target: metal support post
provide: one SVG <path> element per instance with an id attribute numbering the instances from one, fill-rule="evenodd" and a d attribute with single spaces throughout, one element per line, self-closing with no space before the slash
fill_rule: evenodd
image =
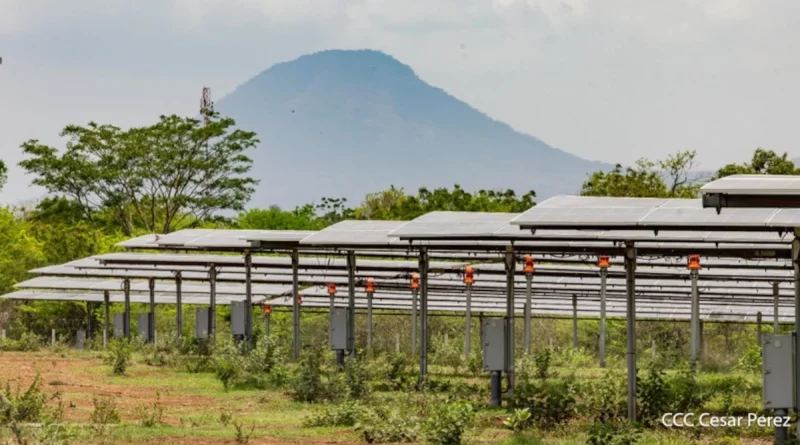
<path id="1" fill-rule="evenodd" d="M 130 294 L 130 279 L 126 278 L 123 282 L 124 296 L 124 304 L 123 327 L 123 334 L 126 339 L 130 339 L 131 331 L 131 317 Z"/>
<path id="2" fill-rule="evenodd" d="M 103 341 L 103 345 L 104 349 L 107 348 L 109 334 L 110 328 L 110 296 L 109 291 L 104 291 L 104 318 Z"/>
<path id="3" fill-rule="evenodd" d="M 636 250 L 633 242 L 625 242 L 625 258 L 624 262 L 626 275 L 626 301 L 627 355 L 628 411 L 628 421 L 636 421 L 636 378 L 637 374 L 636 353 L 636 340 L 635 319 L 636 315 L 635 306 L 635 280 L 636 258 Z"/>
<path id="4" fill-rule="evenodd" d="M 691 309 L 690 332 L 690 365 L 693 370 L 696 365 L 699 352 L 699 302 L 698 279 L 698 270 L 690 270 L 691 286 Z"/>
<path id="5" fill-rule="evenodd" d="M 505 259 L 506 279 L 506 317 L 507 321 L 505 335 L 505 365 L 508 383 L 508 394 L 512 395 L 515 387 L 515 359 L 514 354 L 515 350 L 514 337 L 515 301 L 514 297 L 515 283 L 516 262 L 514 256 L 513 246 L 510 245 L 506 247 Z"/>
<path id="6" fill-rule="evenodd" d="M 270 321 L 271 313 L 265 308 L 267 308 L 265 305 L 264 315 L 265 339 L 268 340 L 270 336 Z"/>
<path id="7" fill-rule="evenodd" d="M 773 302 L 774 306 L 773 311 L 773 324 L 774 334 L 776 335 L 780 333 L 779 312 L 779 282 L 775 282 L 773 285 Z"/>
<path id="8" fill-rule="evenodd" d="M 299 360 L 300 342 L 300 312 L 299 289 L 299 281 L 298 277 L 299 269 L 299 255 L 297 250 L 293 250 L 291 254 L 292 272 L 293 318 L 293 360 Z"/>
<path id="9" fill-rule="evenodd" d="M 356 261 L 355 252 L 351 250 L 347 252 L 348 286 L 348 314 L 347 337 L 347 341 L 348 351 L 351 359 L 355 359 L 356 355 L 355 332 L 355 279 Z"/>
<path id="10" fill-rule="evenodd" d="M 416 355 L 417 344 L 418 312 L 418 294 L 419 290 L 415 288 L 416 289 L 412 289 L 412 318 L 411 325 L 411 355 L 414 356 Z"/>
<path id="11" fill-rule="evenodd" d="M 87 339 L 91 338 L 92 330 L 92 302 L 88 301 L 86 303 L 86 314 L 87 312 L 86 327 L 85 338 Z"/>
<path id="12" fill-rule="evenodd" d="M 466 295 L 465 334 L 465 341 L 464 352 L 466 357 L 469 357 L 470 353 L 471 345 L 471 330 L 472 326 L 471 315 L 471 307 L 472 287 L 472 283 L 466 283 Z"/>
<path id="13" fill-rule="evenodd" d="M 372 351 L 373 335 L 373 292 L 368 292 L 367 295 L 367 347 L 368 351 Z"/>
<path id="14" fill-rule="evenodd" d="M 525 310 L 524 319 L 524 334 L 525 350 L 526 354 L 531 354 L 532 328 L 532 284 L 533 274 L 529 272 L 525 274 L 526 280 Z"/>
<path id="15" fill-rule="evenodd" d="M 578 329 L 577 306 L 577 296 L 573 294 L 572 298 L 573 318 L 573 346 L 574 350 L 578 348 Z"/>
<path id="16" fill-rule="evenodd" d="M 245 347 L 252 350 L 253 344 L 252 308 L 252 256 L 250 250 L 245 250 L 244 254 L 245 270 L 245 315 L 244 320 L 245 326 Z"/>
<path id="17" fill-rule="evenodd" d="M 492 371 L 490 375 L 490 407 L 501 407 L 501 371 Z"/>
<path id="18" fill-rule="evenodd" d="M 179 345 L 181 343 L 183 330 L 183 324 L 182 301 L 182 274 L 179 270 L 175 273 L 176 295 L 176 339 Z"/>
<path id="19" fill-rule="evenodd" d="M 420 336 L 421 334 L 420 355 L 420 384 L 426 379 L 427 373 L 428 334 L 428 269 L 429 265 L 428 258 L 428 252 L 426 247 L 420 247 L 419 256 L 420 284 L 421 323 Z"/>
<path id="20" fill-rule="evenodd" d="M 148 283 L 149 287 L 149 314 L 148 321 L 149 319 L 148 334 L 148 342 L 155 343 L 155 278 L 150 278 Z"/>
<path id="21" fill-rule="evenodd" d="M 211 264 L 209 268 L 209 292 L 210 302 L 208 314 L 208 337 L 214 342 L 216 330 L 216 308 L 217 304 L 216 299 L 216 290 L 217 270 L 215 265 Z"/>
<path id="22" fill-rule="evenodd" d="M 607 267 L 601 267 L 600 272 L 601 281 L 600 294 L 600 315 L 599 338 L 599 348 L 600 366 L 605 368 L 606 364 L 606 310 L 607 278 L 608 272 Z"/>
<path id="23" fill-rule="evenodd" d="M 794 274 L 794 327 L 796 335 L 800 335 L 800 236 L 800 231 L 795 228 L 795 237 L 792 243 L 792 255 Z M 795 394 L 795 401 L 800 401 L 800 372 L 795 372 L 795 380 L 794 384 Z M 795 341 L 795 370 L 800 370 L 800 341 Z M 797 436 L 800 440 L 800 422 L 797 422 Z M 800 407 L 795 406 L 795 412 L 800 414 Z"/>
<path id="24" fill-rule="evenodd" d="M 759 348 L 763 345 L 762 336 L 762 313 L 758 312 L 756 317 L 757 327 L 757 343 L 759 347 Z"/>
<path id="25" fill-rule="evenodd" d="M 775 429 L 775 438 L 774 445 L 785 445 L 787 442 L 788 431 L 788 427 L 776 426 Z M 774 412 L 775 417 L 780 419 L 789 414 L 787 409 L 776 409 Z"/>

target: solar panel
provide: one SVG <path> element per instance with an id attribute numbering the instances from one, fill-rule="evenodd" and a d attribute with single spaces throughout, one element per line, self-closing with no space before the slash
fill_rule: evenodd
<path id="1" fill-rule="evenodd" d="M 738 195 L 800 195 L 800 176 L 780 175 L 733 175 L 712 181 L 704 185 L 700 189 L 701 193 L 718 193 Z"/>
<path id="2" fill-rule="evenodd" d="M 365 245 L 380 246 L 390 246 L 398 244 L 398 240 L 389 237 L 389 233 L 406 223 L 403 221 L 361 221 L 347 220 L 335 224 L 307 237 L 300 242 L 301 245 L 338 247 L 343 246 L 361 246 Z"/>

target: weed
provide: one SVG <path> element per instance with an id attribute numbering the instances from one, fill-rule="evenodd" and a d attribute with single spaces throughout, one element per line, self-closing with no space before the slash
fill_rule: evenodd
<path id="1" fill-rule="evenodd" d="M 108 346 L 108 350 L 103 359 L 104 363 L 112 367 L 113 374 L 118 375 L 124 375 L 130 363 L 132 355 L 132 346 L 127 339 L 113 339 Z"/>
<path id="2" fill-rule="evenodd" d="M 160 392 L 156 392 L 156 399 L 150 407 L 143 404 L 139 406 L 138 413 L 139 411 L 139 421 L 140 425 L 146 428 L 152 428 L 162 423 L 163 413 L 163 407 L 160 401 Z"/>
<path id="3" fill-rule="evenodd" d="M 453 403 L 436 404 L 425 420 L 422 425 L 422 429 L 427 442 L 434 445 L 460 445 L 462 437 L 465 431 L 471 424 L 474 418 L 474 414 L 475 410 L 471 404 L 460 402 Z"/>
<path id="4" fill-rule="evenodd" d="M 518 432 L 522 431 L 530 426 L 531 422 L 531 414 L 530 409 L 526 408 L 521 409 L 515 409 L 509 417 L 503 421 L 503 425 L 507 428 L 514 432 Z"/>
<path id="5" fill-rule="evenodd" d="M 93 399 L 94 409 L 90 417 L 90 423 L 97 425 L 103 425 L 116 424 L 120 422 L 119 414 L 116 405 L 111 397 L 94 397 Z"/>
<path id="6" fill-rule="evenodd" d="M 245 426 L 240 422 L 236 421 L 232 421 L 231 424 L 235 430 L 235 440 L 237 444 L 241 444 L 243 445 L 248 444 L 251 437 L 255 429 L 255 425 L 251 426 L 249 431 L 247 431 Z"/>

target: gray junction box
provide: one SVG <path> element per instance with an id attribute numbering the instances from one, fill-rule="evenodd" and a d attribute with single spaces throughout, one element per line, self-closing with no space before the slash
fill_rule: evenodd
<path id="1" fill-rule="evenodd" d="M 763 339 L 762 351 L 763 365 L 763 399 L 765 409 L 793 409 L 795 405 L 794 400 L 794 347 L 795 337 L 791 335 L 765 335 Z"/>
<path id="2" fill-rule="evenodd" d="M 195 335 L 195 339 L 204 339 L 208 338 L 209 334 L 209 309 L 205 308 L 197 308 L 196 312 Z"/>
<path id="3" fill-rule="evenodd" d="M 486 318 L 483 322 L 483 367 L 485 371 L 505 371 L 505 330 L 506 322 L 505 318 Z"/>
<path id="4" fill-rule="evenodd" d="M 334 308 L 330 315 L 329 338 L 330 350 L 348 350 L 348 339 L 347 330 L 348 326 L 349 312 L 347 308 Z"/>
<path id="5" fill-rule="evenodd" d="M 114 337 L 124 337 L 124 314 L 115 314 L 114 317 L 113 327 Z"/>
<path id="6" fill-rule="evenodd" d="M 247 313 L 246 308 L 246 303 L 243 301 L 231 301 L 231 324 L 232 332 L 234 336 L 245 336 L 245 318 Z"/>
<path id="7" fill-rule="evenodd" d="M 76 338 L 75 347 L 80 350 L 84 349 L 85 345 L 86 335 L 86 331 L 84 330 L 78 330 L 76 334 Z"/>
<path id="8" fill-rule="evenodd" d="M 139 313 L 138 316 L 138 321 L 137 332 L 140 338 L 146 342 L 152 342 L 152 339 L 149 338 L 149 333 L 150 317 L 150 313 Z"/>

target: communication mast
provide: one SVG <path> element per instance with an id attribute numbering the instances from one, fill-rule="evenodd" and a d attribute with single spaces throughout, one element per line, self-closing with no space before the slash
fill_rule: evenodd
<path id="1" fill-rule="evenodd" d="M 205 124 L 208 124 L 209 120 L 209 116 L 213 113 L 213 103 L 211 100 L 211 89 L 208 87 L 203 87 L 200 108 L 201 114 L 203 114 Z"/>

